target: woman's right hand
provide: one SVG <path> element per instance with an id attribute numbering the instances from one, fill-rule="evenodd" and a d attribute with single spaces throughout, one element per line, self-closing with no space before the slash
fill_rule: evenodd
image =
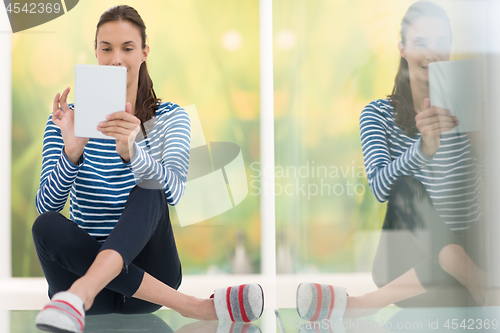
<path id="1" fill-rule="evenodd" d="M 69 87 L 64 90 L 61 98 L 59 92 L 55 97 L 53 103 L 53 108 L 52 121 L 60 128 L 64 143 L 64 152 L 71 162 L 76 165 L 82 154 L 85 146 L 89 140 L 89 138 L 82 138 L 74 136 L 74 111 L 69 108 L 67 101 L 67 97 L 71 88 Z M 61 107 L 59 110 L 59 103 Z"/>
<path id="2" fill-rule="evenodd" d="M 429 98 L 424 99 L 424 110 L 417 113 L 415 120 L 417 129 L 420 131 L 422 140 L 421 147 L 422 153 L 429 158 L 431 158 L 440 146 L 440 137 L 441 133 L 448 131 L 452 129 L 459 124 L 457 117 L 451 116 L 449 110 L 437 107 L 431 107 Z"/>

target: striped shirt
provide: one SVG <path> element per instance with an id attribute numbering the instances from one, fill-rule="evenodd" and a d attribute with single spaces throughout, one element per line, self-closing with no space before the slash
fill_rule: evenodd
<path id="1" fill-rule="evenodd" d="M 187 112 L 176 104 L 163 102 L 159 105 L 154 118 L 144 124 L 148 135 L 145 139 L 140 132 L 134 144 L 136 153 L 130 162 L 125 163 L 117 153 L 115 139 L 89 139 L 77 164 L 73 164 L 63 152 L 64 144 L 59 127 L 53 123 L 51 114 L 46 124 L 43 140 L 42 167 L 39 188 L 36 195 L 36 207 L 39 214 L 49 211 L 61 211 L 70 193 L 70 219 L 96 239 L 103 242 L 116 224 L 123 210 L 129 194 L 135 185 L 146 180 L 154 180 L 158 187 L 164 190 L 168 204 L 173 205 L 178 203 L 184 191 L 188 172 L 190 145 L 190 120 Z M 70 109 L 74 110 L 74 104 L 69 104 Z"/>
<path id="2" fill-rule="evenodd" d="M 440 146 L 431 160 L 421 152 L 421 134 L 417 133 L 415 138 L 405 135 L 395 122 L 392 104 L 386 99 L 380 99 L 372 102 L 363 109 L 360 116 L 360 130 L 363 155 L 369 186 L 378 201 L 383 202 L 387 200 L 393 183 L 400 176 L 412 176 L 421 182 L 425 187 L 438 213 L 445 223 L 452 230 L 459 230 L 466 229 L 480 218 L 480 174 L 475 158 L 472 153 L 472 144 L 465 133 L 441 134 Z"/>

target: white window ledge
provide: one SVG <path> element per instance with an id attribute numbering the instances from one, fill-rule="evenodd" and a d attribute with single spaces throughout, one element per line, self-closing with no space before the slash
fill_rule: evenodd
<path id="1" fill-rule="evenodd" d="M 214 289 L 218 288 L 247 283 L 260 283 L 264 290 L 276 290 L 278 308 L 292 308 L 296 306 L 295 296 L 297 287 L 301 282 L 314 282 L 344 286 L 350 295 L 360 295 L 375 290 L 376 286 L 373 282 L 370 273 L 341 273 L 335 274 L 293 275 L 277 275 L 276 280 L 262 275 L 185 275 L 178 291 L 201 298 L 207 298 L 213 293 Z M 5 278 L 0 280 L 0 310 L 37 310 L 42 308 L 49 299 L 47 293 L 47 283 L 45 278 Z"/>

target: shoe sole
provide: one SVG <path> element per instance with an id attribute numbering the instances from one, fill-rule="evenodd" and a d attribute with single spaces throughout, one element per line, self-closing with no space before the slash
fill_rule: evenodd
<path id="1" fill-rule="evenodd" d="M 75 331 L 70 331 L 58 328 L 51 325 L 41 324 L 36 324 L 36 327 L 41 330 L 56 333 L 75 333 Z"/>

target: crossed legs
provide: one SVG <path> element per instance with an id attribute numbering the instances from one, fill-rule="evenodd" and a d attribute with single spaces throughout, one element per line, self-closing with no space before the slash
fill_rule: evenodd
<path id="1" fill-rule="evenodd" d="M 163 305 L 178 311 L 185 316 L 200 319 L 217 319 L 212 299 L 202 300 L 177 292 L 181 279 L 181 269 L 170 222 L 164 194 L 161 190 L 148 190 L 136 186 L 131 192 L 122 215 L 105 242 L 101 244 L 73 222 L 56 212 L 48 212 L 39 216 L 33 226 L 33 236 L 38 256 L 49 285 L 49 298 L 57 292 L 67 290 L 79 296 L 84 302 L 87 314 L 116 313 L 137 313 L 154 312 Z"/>
<path id="2" fill-rule="evenodd" d="M 348 297 L 347 309 L 366 308 L 382 308 L 391 304 L 400 302 L 408 306 L 433 306 L 446 304 L 442 306 L 466 306 L 466 297 L 461 297 L 468 291 L 476 303 L 482 305 L 485 298 L 488 274 L 475 264 L 482 258 L 478 250 L 482 244 L 481 240 L 480 221 L 473 223 L 470 229 L 462 232 L 453 232 L 444 223 L 435 209 L 423 185 L 412 177 L 402 177 L 394 184 L 390 197 L 379 245 L 373 266 L 373 278 L 379 289 L 371 293 L 358 297 Z M 452 300 L 447 303 L 438 303 L 432 294 L 451 290 L 452 297 L 444 301 Z M 360 312 L 352 309 L 351 313 Z"/>

